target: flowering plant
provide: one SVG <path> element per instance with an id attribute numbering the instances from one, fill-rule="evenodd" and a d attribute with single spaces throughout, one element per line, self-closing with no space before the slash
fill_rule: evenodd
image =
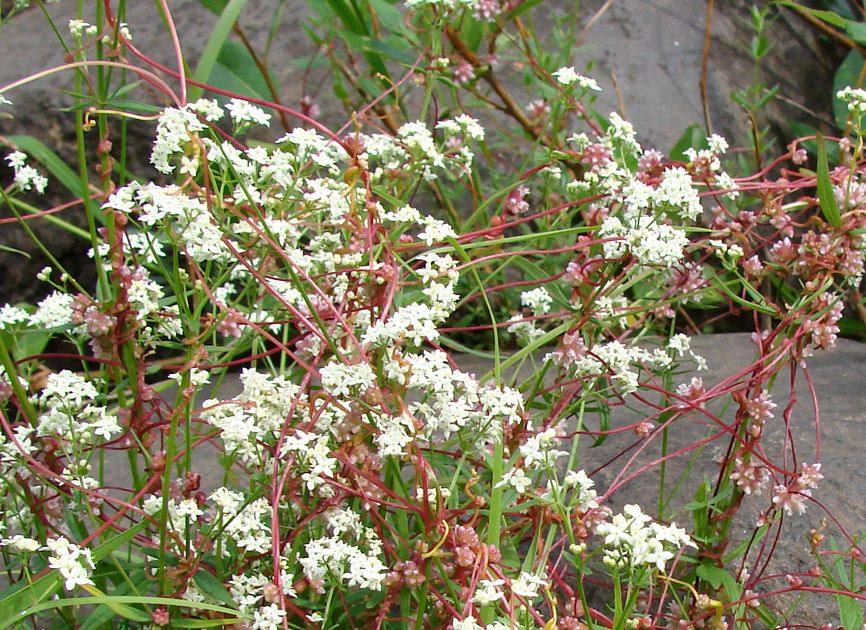
<path id="1" fill-rule="evenodd" d="M 502 147 L 489 137 L 490 109 L 435 111 L 430 104 L 462 83 L 484 103 L 473 83 L 478 72 L 498 94 L 494 65 L 475 57 L 454 25 L 463 20 L 501 34 L 515 6 L 482 2 L 407 2 L 408 19 L 448 34 L 454 54 L 422 53 L 409 72 L 422 103 L 402 123 L 393 109 L 385 131 L 361 111 L 350 130 L 335 133 L 298 111 L 233 95 L 187 100 L 184 70 L 180 96 L 134 64 L 115 62 L 163 89 L 174 102 L 159 112 L 150 162 L 162 178 L 144 182 L 113 173 L 107 111 L 97 112 L 102 189 L 85 199 L 97 286 L 83 286 L 55 261 L 39 275 L 54 290 L 35 307 L 8 304 L 0 309 L 4 562 L 11 585 L 0 596 L 0 624 L 63 627 L 406 628 L 573 629 L 786 624 L 773 596 L 808 588 L 815 575 L 791 573 L 780 590 L 763 562 L 784 515 L 804 512 L 822 475 L 810 452 L 792 466 L 793 437 L 777 453 L 761 438 L 777 420 L 772 384 L 782 369 L 797 375 L 812 352 L 834 346 L 845 293 L 863 277 L 860 143 L 837 171 L 786 170 L 803 159 L 796 145 L 772 165 L 785 175 L 773 182 L 765 172 L 734 179 L 721 170 L 728 143 L 713 134 L 682 163 L 640 146 L 632 126 L 615 113 L 602 120 L 589 115 L 586 101 L 599 86 L 569 66 L 532 69 L 546 97 L 529 108 L 525 162 L 514 169 L 499 169 Z M 691 346 L 701 309 L 712 311 L 705 323 L 742 311 L 754 328 L 751 367 L 711 385 L 691 373 L 709 367 Z M 104 36 L 117 56 L 133 50 L 129 31 L 108 11 L 105 34 L 79 20 L 69 25 L 81 57 Z M 14 196 L 47 183 L 22 152 L 6 158 L 15 178 L 2 197 L 23 224 L 29 220 Z M 617 488 L 661 469 L 657 505 L 617 504 Z M 273 142 L 244 142 L 245 132 L 271 123 L 272 111 L 299 121 Z M 713 441 L 726 445 L 694 493 L 680 487 L 702 470 L 697 457 Z M 623 435 L 632 442 L 591 473 L 584 462 Z M 66 343 L 73 353 L 30 352 L 34 335 Z M 690 427 L 704 428 L 705 435 L 672 452 L 667 442 Z M 468 353 L 489 360 L 490 371 L 476 375 L 462 365 Z M 690 460 L 672 489 L 665 482 L 677 462 Z M 752 529 L 730 549 L 733 522 Z M 864 94 L 849 91 L 853 112 L 863 112 Z M 77 615 L 78 605 L 97 605 L 86 621 Z M 655 453 L 645 465 L 628 452 Z M 528 379 L 511 368 L 531 364 Z M 732 414 L 715 402 L 735 402 Z M 621 412 L 640 405 L 639 418 Z"/>

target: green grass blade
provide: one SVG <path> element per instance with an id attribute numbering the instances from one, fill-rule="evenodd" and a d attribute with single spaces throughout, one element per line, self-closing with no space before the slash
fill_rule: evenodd
<path id="1" fill-rule="evenodd" d="M 245 5 L 248 0 L 230 0 L 226 6 L 209 37 L 205 47 L 200 57 L 192 78 L 203 83 L 207 82 L 222 47 Z M 190 101 L 198 100 L 203 92 L 202 88 L 192 86 L 188 93 Z"/>
<path id="2" fill-rule="evenodd" d="M 20 621 L 25 617 L 20 612 L 52 595 L 61 587 L 61 577 L 58 571 L 53 571 L 28 584 L 21 581 L 5 591 L 0 598 L 0 630 Z"/>
<path id="3" fill-rule="evenodd" d="M 54 599 L 37 604 L 18 614 L 19 620 L 31 615 L 48 610 L 61 607 L 85 605 L 104 605 L 116 607 L 123 611 L 122 615 L 129 614 L 134 616 L 127 617 L 136 620 L 143 616 L 150 622 L 151 617 L 142 611 L 132 608 L 127 604 L 148 604 L 156 606 L 177 607 L 206 610 L 240 617 L 244 617 L 238 610 L 216 605 L 198 602 L 193 602 L 176 598 L 145 596 L 113 596 L 104 595 L 96 596 Z M 0 629 L 7 627 L 8 624 L 0 626 Z"/>
<path id="4" fill-rule="evenodd" d="M 818 158 L 817 169 L 817 183 L 819 202 L 824 217 L 830 225 L 837 229 L 841 228 L 842 224 L 842 219 L 836 204 L 832 183 L 830 177 L 827 156 L 822 134 L 818 133 L 816 137 Z"/>

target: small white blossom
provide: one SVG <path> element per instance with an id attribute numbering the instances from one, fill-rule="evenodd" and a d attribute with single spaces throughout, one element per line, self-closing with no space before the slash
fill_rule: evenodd
<path id="1" fill-rule="evenodd" d="M 270 123 L 271 115 L 266 113 L 263 109 L 246 101 L 238 99 L 232 99 L 226 106 L 235 124 L 239 127 L 245 127 L 251 124 L 256 124 L 267 127 Z"/>
<path id="2" fill-rule="evenodd" d="M 582 88 L 586 90 L 597 91 L 601 91 L 601 89 L 595 80 L 581 75 L 576 72 L 574 67 L 561 67 L 552 74 L 560 84 L 567 87 L 577 84 Z"/>
<path id="3" fill-rule="evenodd" d="M 50 552 L 49 561 L 49 566 L 54 569 L 58 569 L 61 575 L 65 580 L 65 586 L 66 590 L 72 590 L 78 586 L 94 584 L 89 576 L 91 571 L 95 568 L 92 559 L 90 549 L 82 548 L 70 542 L 65 538 L 61 537 L 54 539 L 48 539 L 45 549 Z"/>
<path id="4" fill-rule="evenodd" d="M 16 185 L 20 190 L 25 191 L 32 189 L 41 194 L 44 192 L 49 180 L 33 167 L 25 164 L 26 155 L 19 151 L 14 151 L 7 156 L 7 162 L 14 172 L 14 181 Z"/>

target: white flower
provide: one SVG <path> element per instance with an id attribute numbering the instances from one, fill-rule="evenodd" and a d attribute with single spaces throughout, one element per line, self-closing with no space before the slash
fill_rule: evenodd
<path id="1" fill-rule="evenodd" d="M 456 238 L 456 234 L 451 226 L 440 220 L 427 216 L 425 219 L 425 229 L 419 234 L 419 238 L 425 242 L 429 247 L 435 242 L 444 241 L 447 237 Z"/>
<path id="2" fill-rule="evenodd" d="M 411 418 L 405 414 L 399 415 L 390 415 L 378 416 L 377 424 L 380 432 L 375 436 L 374 440 L 379 448 L 379 457 L 396 456 L 403 456 L 405 447 L 413 441 L 414 424 Z"/>
<path id="3" fill-rule="evenodd" d="M 668 342 L 667 348 L 675 351 L 680 358 L 690 351 L 691 338 L 685 334 L 680 333 L 673 336 Z"/>
<path id="4" fill-rule="evenodd" d="M 6 328 L 21 323 L 27 323 L 30 319 L 30 314 L 25 311 L 24 309 L 6 304 L 0 308 L 0 328 Z"/>
<path id="5" fill-rule="evenodd" d="M 532 484 L 532 480 L 527 476 L 523 469 L 517 468 L 517 469 L 506 471 L 495 487 L 501 487 L 506 485 L 510 485 L 517 490 L 519 494 L 524 494 Z"/>
<path id="6" fill-rule="evenodd" d="M 857 112 L 861 114 L 866 113 L 866 90 L 865 90 L 848 86 L 837 92 L 836 97 L 841 101 L 848 102 L 848 110 L 851 112 Z"/>
<path id="7" fill-rule="evenodd" d="M 482 630 L 482 626 L 479 625 L 473 616 L 468 616 L 461 620 L 456 620 L 451 623 L 453 630 Z"/>
<path id="8" fill-rule="evenodd" d="M 544 578 L 522 571 L 519 575 L 517 579 L 512 580 L 510 586 L 513 593 L 518 596 L 526 599 L 531 600 L 537 597 L 540 589 L 546 587 L 548 584 Z"/>
<path id="9" fill-rule="evenodd" d="M 279 608 L 278 604 L 270 604 L 253 611 L 253 623 L 250 630 L 280 630 L 283 626 L 283 620 L 286 616 L 286 612 Z"/>
<path id="10" fill-rule="evenodd" d="M 90 549 L 82 548 L 70 542 L 65 538 L 61 537 L 56 539 L 48 539 L 45 549 L 50 551 L 49 562 L 49 567 L 59 570 L 61 575 L 65 580 L 65 589 L 71 590 L 78 586 L 94 584 L 89 575 L 94 568 Z"/>
<path id="11" fill-rule="evenodd" d="M 505 581 L 501 579 L 489 580 L 483 579 L 478 582 L 475 593 L 472 599 L 473 602 L 480 606 L 485 606 L 497 603 L 503 596 L 500 587 L 504 585 Z"/>
<path id="12" fill-rule="evenodd" d="M 560 84 L 567 87 L 577 84 L 582 88 L 586 90 L 597 91 L 601 91 L 601 89 L 595 80 L 581 75 L 576 72 L 574 67 L 561 67 L 552 74 Z"/>
<path id="13" fill-rule="evenodd" d="M 683 259 L 684 249 L 690 242 L 683 232 L 673 226 L 657 222 L 651 217 L 643 215 L 636 217 L 636 225 L 630 228 L 626 226 L 616 217 L 610 217 L 604 220 L 599 231 L 599 238 L 621 238 L 604 242 L 603 249 L 607 257 L 614 258 L 622 256 L 626 248 L 641 265 L 663 265 L 670 268 Z"/>
<path id="14" fill-rule="evenodd" d="M 725 138 L 717 134 L 713 134 L 706 139 L 709 146 L 710 151 L 717 154 L 722 154 L 726 152 L 729 147 L 729 145 Z"/>
<path id="15" fill-rule="evenodd" d="M 241 127 L 245 127 L 251 124 L 256 124 L 266 126 L 270 124 L 271 115 L 266 113 L 263 109 L 246 101 L 238 99 L 232 99 L 226 106 L 235 124 Z"/>
<path id="16" fill-rule="evenodd" d="M 41 174 L 33 167 L 25 164 L 26 155 L 19 151 L 14 151 L 7 156 L 7 162 L 14 171 L 14 180 L 19 189 L 24 191 L 34 189 L 39 193 L 43 193 L 48 183 L 47 178 Z"/>
<path id="17" fill-rule="evenodd" d="M 0 541 L 0 545 L 12 547 L 18 551 L 22 552 L 31 553 L 40 549 L 40 543 L 36 540 L 20 535 L 15 535 L 10 538 L 6 538 Z"/>
<path id="18" fill-rule="evenodd" d="M 693 184 L 692 178 L 686 170 L 680 167 L 675 167 L 665 171 L 661 182 L 656 190 L 652 192 L 652 199 L 655 204 L 673 209 L 683 218 L 693 221 L 700 216 L 703 210 L 698 193 Z"/>
<path id="19" fill-rule="evenodd" d="M 84 21 L 76 19 L 70 19 L 68 23 L 68 29 L 71 35 L 76 39 L 80 38 L 83 32 L 88 29 L 91 25 Z"/>
<path id="20" fill-rule="evenodd" d="M 730 200 L 734 200 L 739 197 L 739 193 L 738 186 L 731 176 L 724 172 L 723 170 L 715 174 L 715 183 L 718 188 L 726 191 L 723 196 Z"/>
<path id="21" fill-rule="evenodd" d="M 187 518 L 196 519 L 204 514 L 203 510 L 200 509 L 194 499 L 185 499 L 180 501 L 180 503 L 176 503 L 174 499 L 169 500 L 169 510 L 172 520 L 182 519 Z"/>
<path id="22" fill-rule="evenodd" d="M 202 98 L 189 104 L 189 108 L 203 116 L 208 122 L 217 122 L 223 117 L 224 113 L 222 109 L 219 106 L 216 100 Z"/>
<path id="23" fill-rule="evenodd" d="M 71 324 L 73 314 L 71 306 L 74 300 L 73 296 L 59 291 L 55 291 L 39 302 L 37 311 L 30 318 L 30 324 L 36 327 L 52 328 Z"/>
<path id="24" fill-rule="evenodd" d="M 177 153 L 182 153 L 190 141 L 191 135 L 206 128 L 189 106 L 182 108 L 166 108 L 160 117 L 157 127 L 157 132 L 151 155 L 151 162 L 158 171 L 165 174 L 171 174 L 173 169 L 169 161 L 172 156 Z"/>
<path id="25" fill-rule="evenodd" d="M 64 370 L 49 375 L 45 386 L 39 397 L 40 403 L 50 408 L 79 409 L 85 401 L 92 400 L 98 396 L 98 392 L 92 383 L 84 378 L 68 370 Z"/>
<path id="26" fill-rule="evenodd" d="M 534 316 L 539 317 L 548 313 L 553 302 L 553 299 L 545 287 L 539 287 L 530 291 L 521 292 L 521 302 L 522 306 L 529 308 L 532 312 Z"/>
<path id="27" fill-rule="evenodd" d="M 440 337 L 435 324 L 443 321 L 451 313 L 435 310 L 426 304 L 414 303 L 400 308 L 385 321 L 378 321 L 371 325 L 362 337 L 362 343 L 380 346 L 391 345 L 399 339 L 403 339 L 415 346 L 419 346 L 425 341 L 434 341 Z"/>

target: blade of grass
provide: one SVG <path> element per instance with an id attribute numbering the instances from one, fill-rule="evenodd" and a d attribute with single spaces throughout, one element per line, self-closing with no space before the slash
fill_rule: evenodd
<path id="1" fill-rule="evenodd" d="M 832 183 L 830 179 L 828 161 L 823 136 L 817 132 L 816 137 L 818 158 L 817 169 L 817 183 L 819 202 L 824 217 L 834 228 L 839 229 L 842 225 L 842 219 L 836 204 Z"/>
<path id="2" fill-rule="evenodd" d="M 205 47 L 200 57 L 192 78 L 202 83 L 207 82 L 220 51 L 239 15 L 248 0 L 230 0 L 226 6 L 209 37 Z M 192 85 L 189 91 L 189 100 L 194 101 L 201 97 L 203 89 Z"/>

